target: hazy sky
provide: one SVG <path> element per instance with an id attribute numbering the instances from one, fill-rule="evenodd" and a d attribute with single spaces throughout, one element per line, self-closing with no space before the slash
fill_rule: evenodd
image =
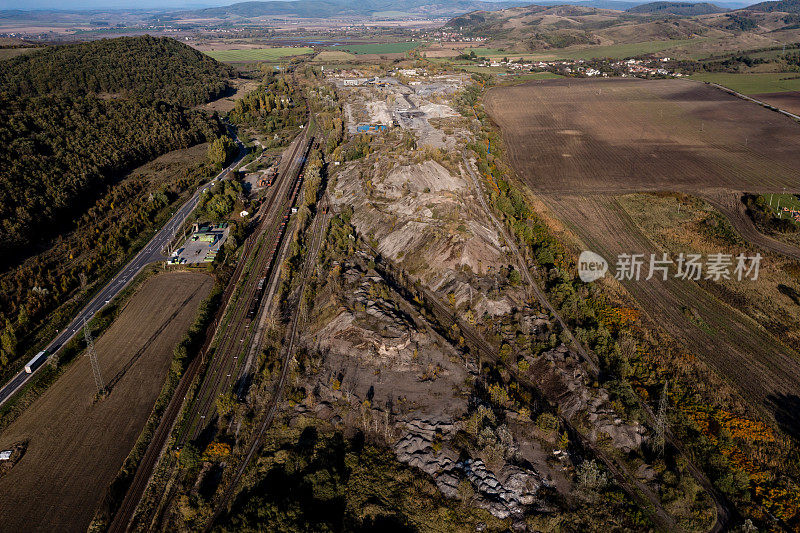
<path id="1" fill-rule="evenodd" d="M 135 8 L 140 9 L 163 8 L 193 8 L 228 5 L 244 0 L 0 0 L 0 10 L 13 10 L 60 9 L 64 10 L 87 9 L 128 9 Z"/>

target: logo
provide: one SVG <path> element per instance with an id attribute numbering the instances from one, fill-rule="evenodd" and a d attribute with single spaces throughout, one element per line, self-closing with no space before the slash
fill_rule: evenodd
<path id="1" fill-rule="evenodd" d="M 608 263 L 602 256 L 590 251 L 584 251 L 579 255 L 578 268 L 579 277 L 583 282 L 588 283 L 604 277 L 608 269 Z"/>

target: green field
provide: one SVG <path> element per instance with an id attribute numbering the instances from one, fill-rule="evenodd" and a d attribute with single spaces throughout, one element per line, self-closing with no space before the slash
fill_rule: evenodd
<path id="1" fill-rule="evenodd" d="M 240 49 L 222 50 L 206 51 L 205 53 L 218 61 L 227 62 L 258 61 L 275 61 L 287 57 L 312 53 L 313 49 L 309 47 L 278 47 L 276 48 Z"/>
<path id="2" fill-rule="evenodd" d="M 779 92 L 800 91 L 800 73 L 769 73 L 747 74 L 712 73 L 693 74 L 692 79 L 714 83 L 727 87 L 733 90 L 747 95 Z"/>
<path id="3" fill-rule="evenodd" d="M 328 50 L 323 50 L 314 57 L 314 61 L 325 62 L 344 61 L 348 61 L 356 59 L 355 55 L 348 52 L 342 50 L 338 51 Z"/>
<path id="4" fill-rule="evenodd" d="M 786 207 L 792 209 L 800 211 L 800 200 L 795 194 L 766 194 L 761 196 L 763 196 L 767 204 L 772 206 L 774 213 L 781 218 L 789 218 L 789 213 L 782 211 L 782 208 Z"/>
<path id="5" fill-rule="evenodd" d="M 417 47 L 421 44 L 417 42 L 395 42 L 393 43 L 377 43 L 358 45 L 348 45 L 334 48 L 334 50 L 338 50 L 347 51 L 358 55 L 371 54 L 379 54 L 404 53 Z"/>
<path id="6" fill-rule="evenodd" d="M 504 49 L 479 47 L 475 48 L 464 49 L 463 53 L 469 54 L 471 52 L 475 52 L 476 56 L 481 57 L 501 57 L 505 55 L 516 57 L 521 54 L 514 52 L 510 52 Z"/>

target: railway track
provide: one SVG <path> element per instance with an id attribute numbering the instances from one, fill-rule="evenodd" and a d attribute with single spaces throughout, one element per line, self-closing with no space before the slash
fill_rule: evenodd
<path id="1" fill-rule="evenodd" d="M 595 373 L 596 377 L 599 373 L 598 363 L 595 357 L 590 357 L 588 351 L 577 341 L 564 321 L 535 282 L 529 270 L 527 260 L 507 233 L 505 228 L 496 218 L 486 202 L 481 185 L 468 159 L 465 147 L 462 151 L 462 159 L 467 169 L 479 200 L 485 212 L 503 238 L 508 244 L 518 261 L 520 269 L 528 284 L 539 302 L 553 314 L 561 325 L 563 330 L 567 332 L 572 343 Z M 732 519 L 735 515 L 735 511 L 730 501 L 715 487 L 704 473 L 694 463 L 682 444 L 668 429 L 666 435 L 667 442 L 687 460 L 688 470 L 697 483 L 709 494 L 714 502 L 717 518 L 709 533 L 718 533 L 727 529 Z M 655 427 L 656 416 L 649 405 L 637 397 L 637 401 L 646 413 L 651 424 Z"/>
<path id="2" fill-rule="evenodd" d="M 227 507 L 233 497 L 241 479 L 254 454 L 258 451 L 261 439 L 274 420 L 277 413 L 282 393 L 287 379 L 301 317 L 300 300 L 304 292 L 306 283 L 316 262 L 323 240 L 329 217 L 328 208 L 329 204 L 327 195 L 324 195 L 318 204 L 317 215 L 311 228 L 312 238 L 302 271 L 301 283 L 290 297 L 294 311 L 290 326 L 284 338 L 283 358 L 281 373 L 273 394 L 266 408 L 266 413 L 247 452 L 243 458 L 233 478 L 228 485 L 222 497 L 215 507 L 215 513 L 209 524 L 209 528 Z"/>
<path id="3" fill-rule="evenodd" d="M 255 247 L 258 251 L 260 234 L 270 219 L 267 215 L 274 206 L 276 200 L 282 191 L 278 191 L 277 184 L 270 202 L 265 202 L 259 210 L 259 216 L 263 217 L 259 225 L 260 230 L 251 235 L 244 243 L 241 258 L 221 299 L 221 305 L 213 321 L 207 329 L 206 339 L 200 350 L 201 355 L 194 358 L 181 379 L 166 409 L 134 476 L 133 480 L 118 511 L 117 510 L 108 531 L 123 532 L 128 529 L 136 509 L 171 433 L 185 400 L 191 384 L 197 377 L 205 362 L 215 336 L 228 311 L 230 303 L 249 258 Z M 294 168 L 298 151 L 301 145 L 305 145 L 304 150 L 308 150 L 309 144 L 304 137 L 295 146 L 284 174 L 290 175 Z M 219 372 L 217 378 L 222 377 Z M 220 385 L 217 379 L 216 386 Z"/>
<path id="4" fill-rule="evenodd" d="M 290 209 L 297 195 L 301 181 L 301 170 L 311 143 L 311 138 L 308 134 L 295 145 L 282 178 L 276 185 L 272 195 L 262 208 L 264 216 L 257 233 L 252 236 L 257 239 L 246 262 L 251 265 L 238 284 L 240 291 L 229 303 L 225 321 L 217 331 L 217 338 L 213 343 L 213 352 L 203 385 L 189 408 L 190 416 L 180 431 L 177 441 L 178 447 L 198 437 L 215 411 L 215 402 L 220 392 L 228 389 L 236 375 L 239 364 L 249 347 L 253 334 L 254 317 L 249 316 L 252 306 L 256 305 L 256 316 L 263 305 L 260 296 L 263 289 L 263 280 L 270 278 L 275 267 L 278 248 L 285 232 Z"/>
<path id="5" fill-rule="evenodd" d="M 578 437 L 584 449 L 588 449 L 605 464 L 619 485 L 633 498 L 641 503 L 645 508 L 650 510 L 651 517 L 658 528 L 663 531 L 680 531 L 672 516 L 664 510 L 656 494 L 632 475 L 622 463 L 593 444 L 568 420 L 561 418 L 572 434 Z M 467 323 L 462 320 L 430 290 L 420 284 L 416 284 L 414 288 L 422 298 L 423 303 L 431 307 L 440 323 L 448 322 L 457 326 L 466 343 L 478 352 L 486 360 L 502 364 L 495 348 Z M 375 255 L 376 270 L 386 279 L 391 281 L 395 286 L 405 287 L 402 270 L 391 261 L 385 258 L 361 237 L 360 242 Z M 538 391 L 539 386 L 510 365 L 503 365 L 519 384 Z"/>

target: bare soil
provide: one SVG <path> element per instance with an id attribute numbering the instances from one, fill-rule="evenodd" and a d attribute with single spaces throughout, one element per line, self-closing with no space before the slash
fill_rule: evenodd
<path id="1" fill-rule="evenodd" d="M 800 125 L 786 117 L 703 84 L 679 80 L 652 80 L 626 79 L 586 80 L 538 80 L 519 86 L 496 88 L 488 91 L 485 108 L 504 131 L 511 163 L 534 190 L 541 192 L 606 192 L 613 193 L 655 190 L 705 191 L 712 188 L 782 192 L 783 187 L 800 192 Z"/>
<path id="2" fill-rule="evenodd" d="M 259 85 L 257 81 L 240 78 L 232 79 L 232 90 L 224 96 L 218 99 L 199 106 L 199 108 L 222 113 L 226 113 L 234 109 L 236 101 L 241 99 L 249 93 L 256 89 Z"/>
<path id="3" fill-rule="evenodd" d="M 113 325 L 95 343 L 101 373 L 106 383 L 114 384 L 106 399 L 95 401 L 95 385 L 88 357 L 80 356 L 60 379 L 0 436 L 0 449 L 21 441 L 29 441 L 25 455 L 0 481 L 0 531 L 85 531 L 106 489 L 119 470 L 143 428 L 164 381 L 172 358 L 172 351 L 193 321 L 200 303 L 210 292 L 213 279 L 202 273 L 173 272 L 152 277 L 135 293 Z"/>
<path id="4" fill-rule="evenodd" d="M 800 125 L 786 117 L 704 85 L 678 80 L 572 80 L 539 81 L 517 86 L 491 89 L 486 98 L 486 109 L 503 132 L 511 164 L 524 181 L 545 202 L 550 214 L 557 216 L 582 242 L 584 248 L 600 253 L 613 265 L 619 253 L 661 254 L 663 247 L 646 235 L 616 198 L 623 193 L 648 191 L 678 191 L 706 198 L 714 207 L 725 214 L 742 237 L 768 254 L 777 253 L 793 258 L 800 257 L 800 249 L 759 234 L 738 201 L 743 191 L 800 191 Z M 754 407 L 773 416 L 789 433 L 800 434 L 800 418 L 788 406 L 800 396 L 800 356 L 786 337 L 772 334 L 763 326 L 776 317 L 746 315 L 735 302 L 706 283 L 656 278 L 649 281 L 625 281 L 621 284 L 651 319 L 735 386 Z M 686 252 L 695 252 L 694 243 L 688 242 Z"/>
<path id="5" fill-rule="evenodd" d="M 767 93 L 753 95 L 753 98 L 762 101 L 791 113 L 800 115 L 800 91 L 788 91 L 790 92 Z"/>

